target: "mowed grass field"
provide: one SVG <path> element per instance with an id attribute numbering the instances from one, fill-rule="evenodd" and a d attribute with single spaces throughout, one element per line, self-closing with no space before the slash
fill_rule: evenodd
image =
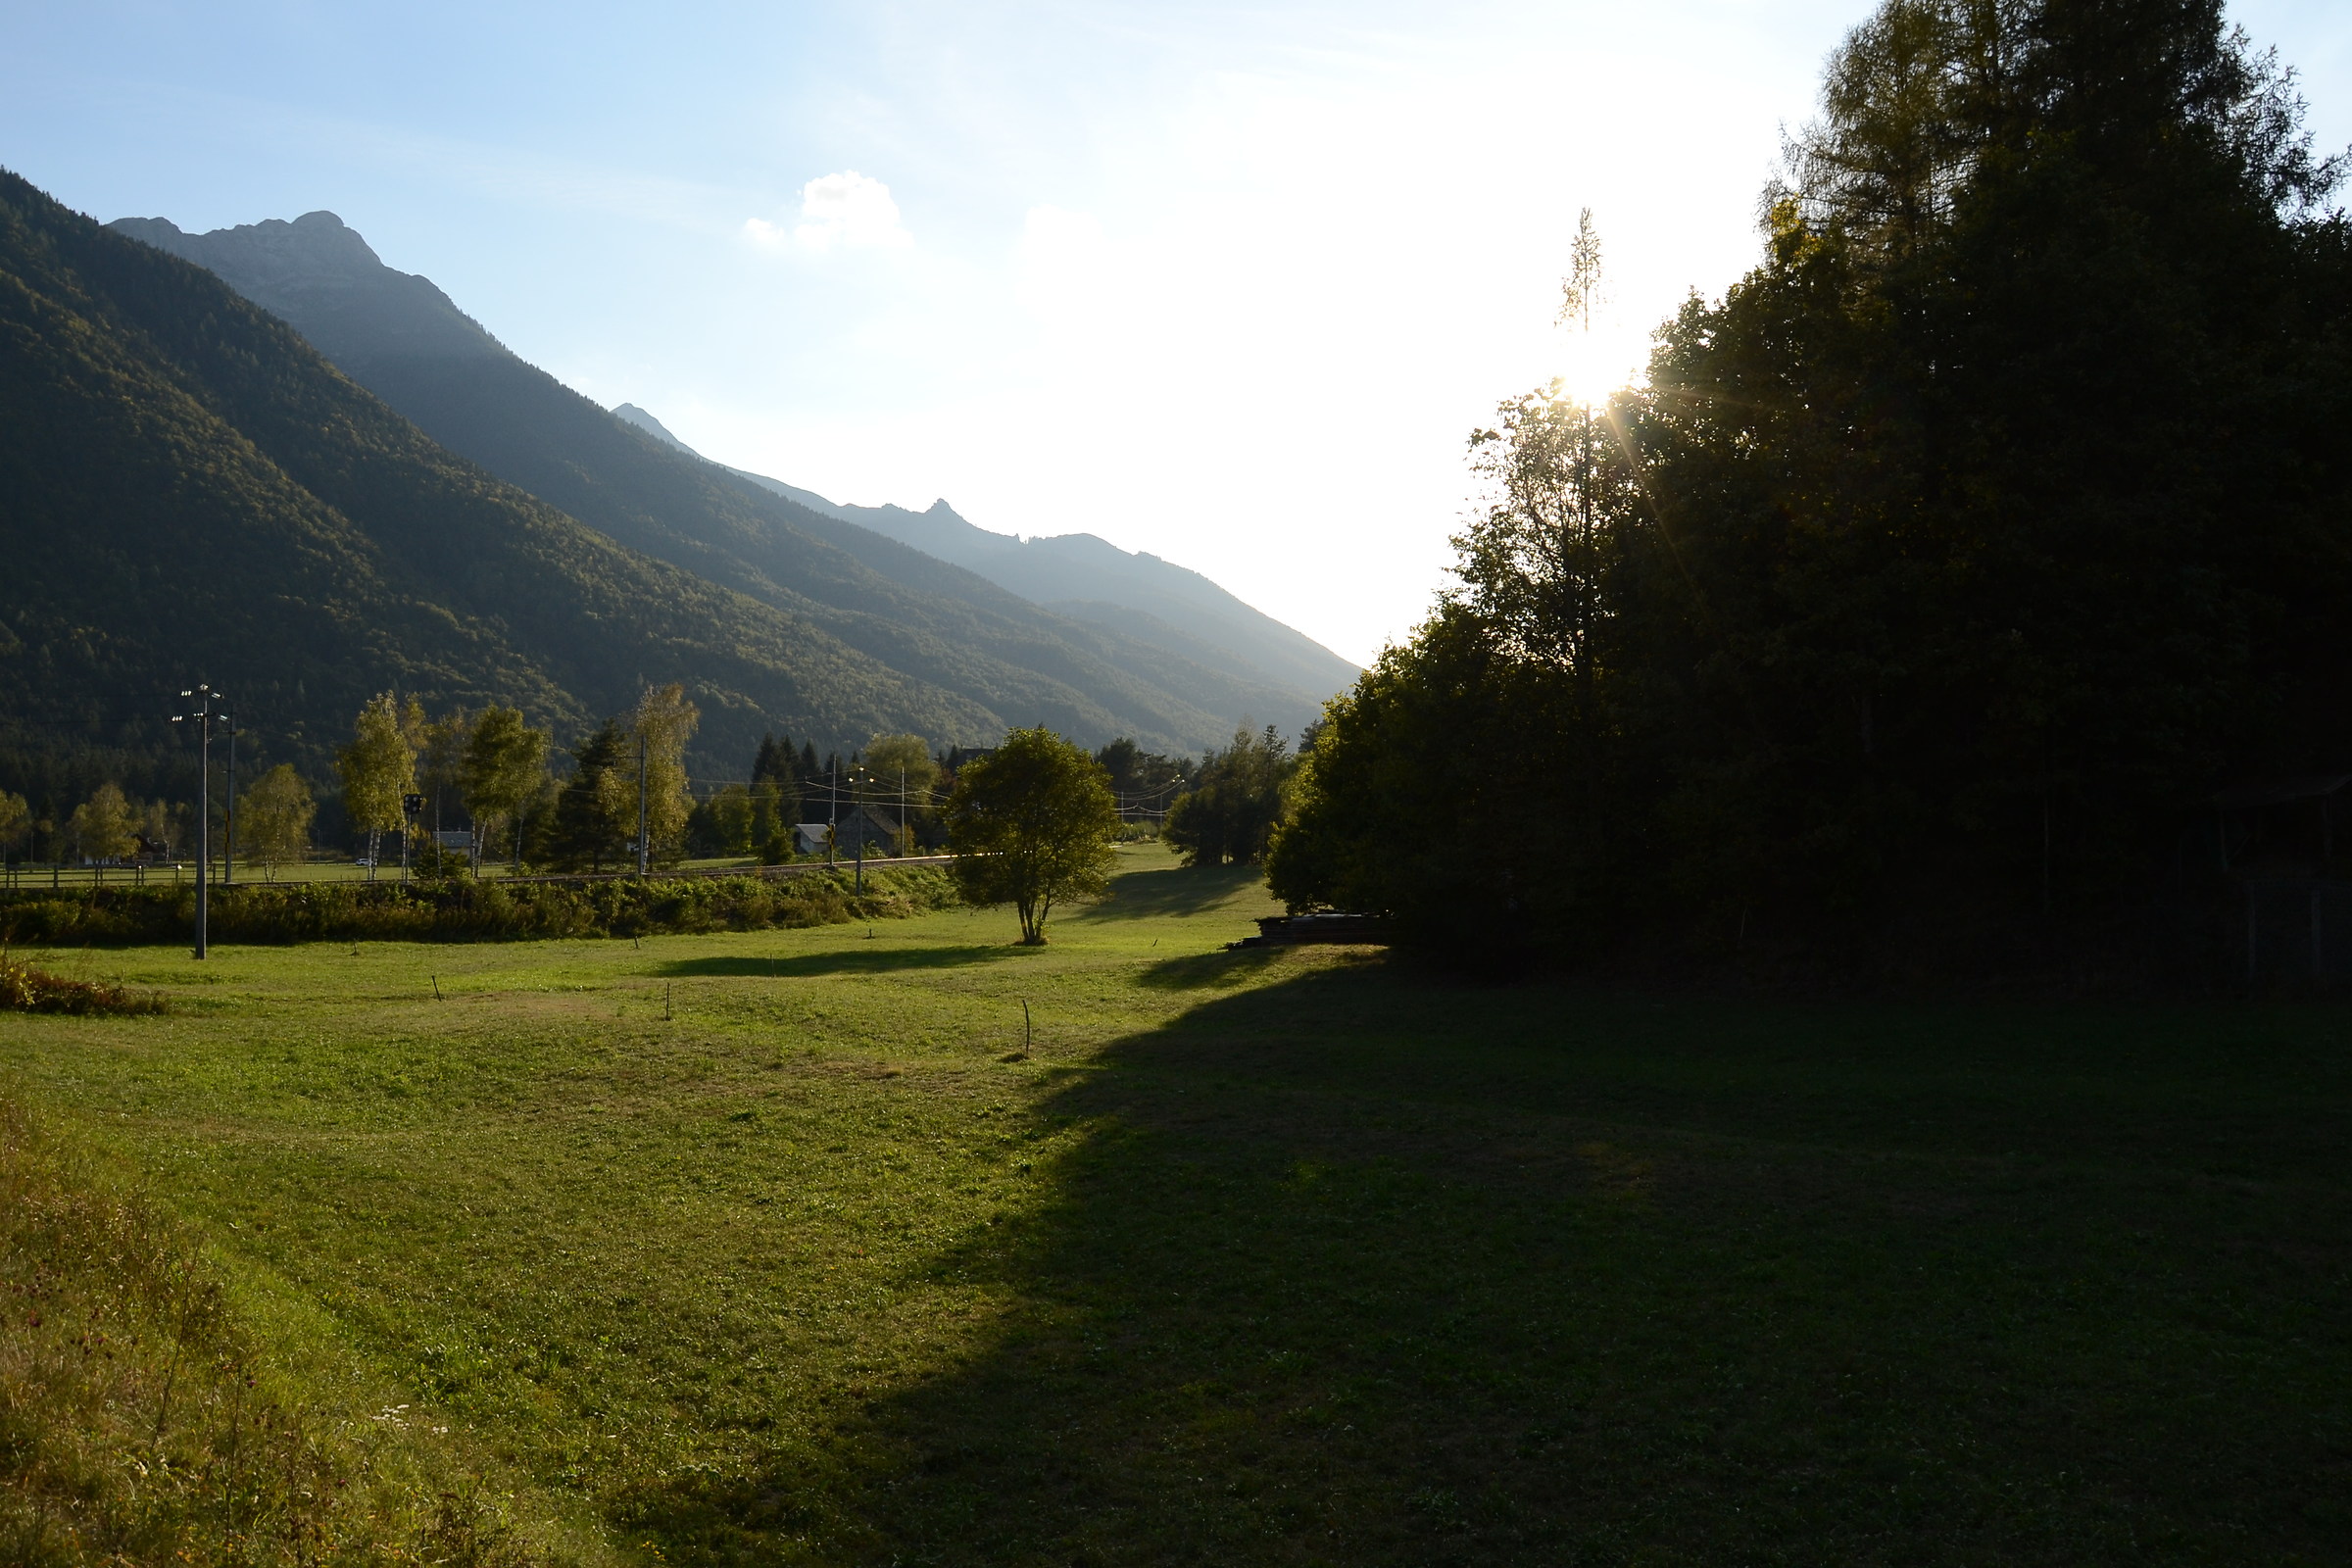
<path id="1" fill-rule="evenodd" d="M 2352 1557 L 2352 1012 L 2338 1008 L 1802 1004 L 1640 998 L 1552 985 L 1464 987 L 1358 950 L 1224 953 L 1270 905 L 1249 872 L 1181 870 L 1139 847 L 1108 905 L 1055 920 L 1048 949 L 1018 950 L 1004 910 L 793 932 L 507 946 L 389 946 L 49 955 L 53 968 L 170 992 L 166 1018 L 0 1020 L 0 1090 L 121 1154 L 233 1265 L 319 1305 L 324 1331 L 509 1487 L 587 1522 L 619 1561 L 909 1564 L 2324 1563 Z"/>

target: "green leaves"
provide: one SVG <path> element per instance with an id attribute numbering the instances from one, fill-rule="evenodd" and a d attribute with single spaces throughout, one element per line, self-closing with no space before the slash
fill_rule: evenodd
<path id="1" fill-rule="evenodd" d="M 946 808 L 949 852 L 956 858 L 953 873 L 966 900 L 978 906 L 1012 904 L 1019 914 L 1023 944 L 1043 945 L 1048 917 L 1054 905 L 1105 893 L 1119 814 L 1103 769 L 1084 752 L 1043 726 L 1011 731 L 992 754 L 963 763 Z"/>

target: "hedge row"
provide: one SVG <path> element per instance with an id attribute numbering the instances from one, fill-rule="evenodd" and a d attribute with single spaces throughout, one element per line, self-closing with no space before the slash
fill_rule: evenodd
<path id="1" fill-rule="evenodd" d="M 466 942 L 605 937 L 812 926 L 860 919 L 904 917 L 954 905 L 957 897 L 944 868 L 868 869 L 860 893 L 845 870 L 767 880 L 758 876 L 561 882 L 321 883 L 241 884 L 212 893 L 210 939 L 220 943 L 279 944 L 325 940 Z M 187 940 L 193 928 L 193 888 L 94 888 L 76 895 L 44 889 L 0 893 L 0 942 L 17 946 L 143 945 Z"/>

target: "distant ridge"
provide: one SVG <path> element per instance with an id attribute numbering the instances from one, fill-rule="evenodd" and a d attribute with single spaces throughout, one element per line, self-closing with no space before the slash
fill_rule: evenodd
<path id="1" fill-rule="evenodd" d="M 281 317 L 300 317 L 304 336 L 332 361 L 357 353 L 391 353 L 475 360 L 514 359 L 510 351 L 427 278 L 388 269 L 365 239 L 331 212 L 317 211 L 289 221 L 274 220 L 205 235 L 188 235 L 165 218 L 125 218 L 107 227 L 219 271 L 212 262 L 234 254 L 239 277 L 231 285 Z"/>
<path id="2" fill-rule="evenodd" d="M 921 514 L 895 506 L 869 507 L 837 504 L 818 494 L 731 466 L 728 470 L 811 510 L 862 526 L 988 578 L 1014 593 L 1064 613 L 1203 662 L 1268 677 L 1312 692 L 1337 693 L 1352 683 L 1361 670 L 1302 634 L 1256 610 L 1203 575 L 1146 553 L 1130 553 L 1091 533 L 1022 538 L 982 529 L 958 514 L 943 498 Z M 682 452 L 701 457 L 647 410 L 626 402 L 612 412 Z M 1152 619 L 1135 622 L 1126 612 L 1141 612 Z"/>
<path id="3" fill-rule="evenodd" d="M 850 511 L 813 492 L 802 489 L 751 472 L 715 463 L 691 447 L 664 426 L 648 411 L 632 403 L 623 403 L 612 410 L 614 416 L 640 428 L 682 453 L 712 465 L 809 510 L 842 521 L 857 522 Z"/>

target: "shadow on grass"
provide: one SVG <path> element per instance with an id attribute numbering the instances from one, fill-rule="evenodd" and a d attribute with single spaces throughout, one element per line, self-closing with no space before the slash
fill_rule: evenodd
<path id="1" fill-rule="evenodd" d="M 620 1523 L 661 1537 L 671 1560 L 1150 1564 L 1540 1564 L 1585 1562 L 2339 1561 L 2348 1538 L 2336 1422 L 2352 1392 L 2351 1316 L 2337 1284 L 2351 1256 L 2340 1081 L 2321 1054 L 2134 1020 L 1751 1008 L 1612 1001 L 1538 985 L 1502 992 L 1413 985 L 1367 965 L 1317 971 L 1202 1004 L 1168 1026 L 1122 1041 L 1035 1113 L 1091 1132 L 1023 1219 L 974 1231 L 913 1282 L 980 1281 L 1010 1303 L 976 1355 L 897 1396 L 830 1390 L 827 1426 L 727 1479 L 674 1475 L 637 1493 Z"/>
<path id="2" fill-rule="evenodd" d="M 1280 950 L 1268 948 L 1205 953 L 1164 959 L 1146 968 L 1137 977 L 1138 983 L 1156 990 L 1187 990 L 1228 987 L 1244 983 L 1265 970 L 1279 956 Z"/>
<path id="3" fill-rule="evenodd" d="M 1220 904 L 1263 879 L 1262 867 L 1226 865 L 1214 867 L 1179 868 L 1126 874 L 1113 879 L 1110 898 L 1073 913 L 1073 918 L 1100 920 L 1173 916 L 1197 913 Z"/>
<path id="4" fill-rule="evenodd" d="M 877 946 L 871 948 L 850 947 L 814 954 L 776 956 L 727 956 L 681 959 L 662 965 L 656 973 L 672 976 L 735 976 L 755 978 L 798 978 L 840 973 L 886 973 L 934 968 L 949 968 L 995 962 L 1026 952 L 1018 946 L 904 948 Z"/>

